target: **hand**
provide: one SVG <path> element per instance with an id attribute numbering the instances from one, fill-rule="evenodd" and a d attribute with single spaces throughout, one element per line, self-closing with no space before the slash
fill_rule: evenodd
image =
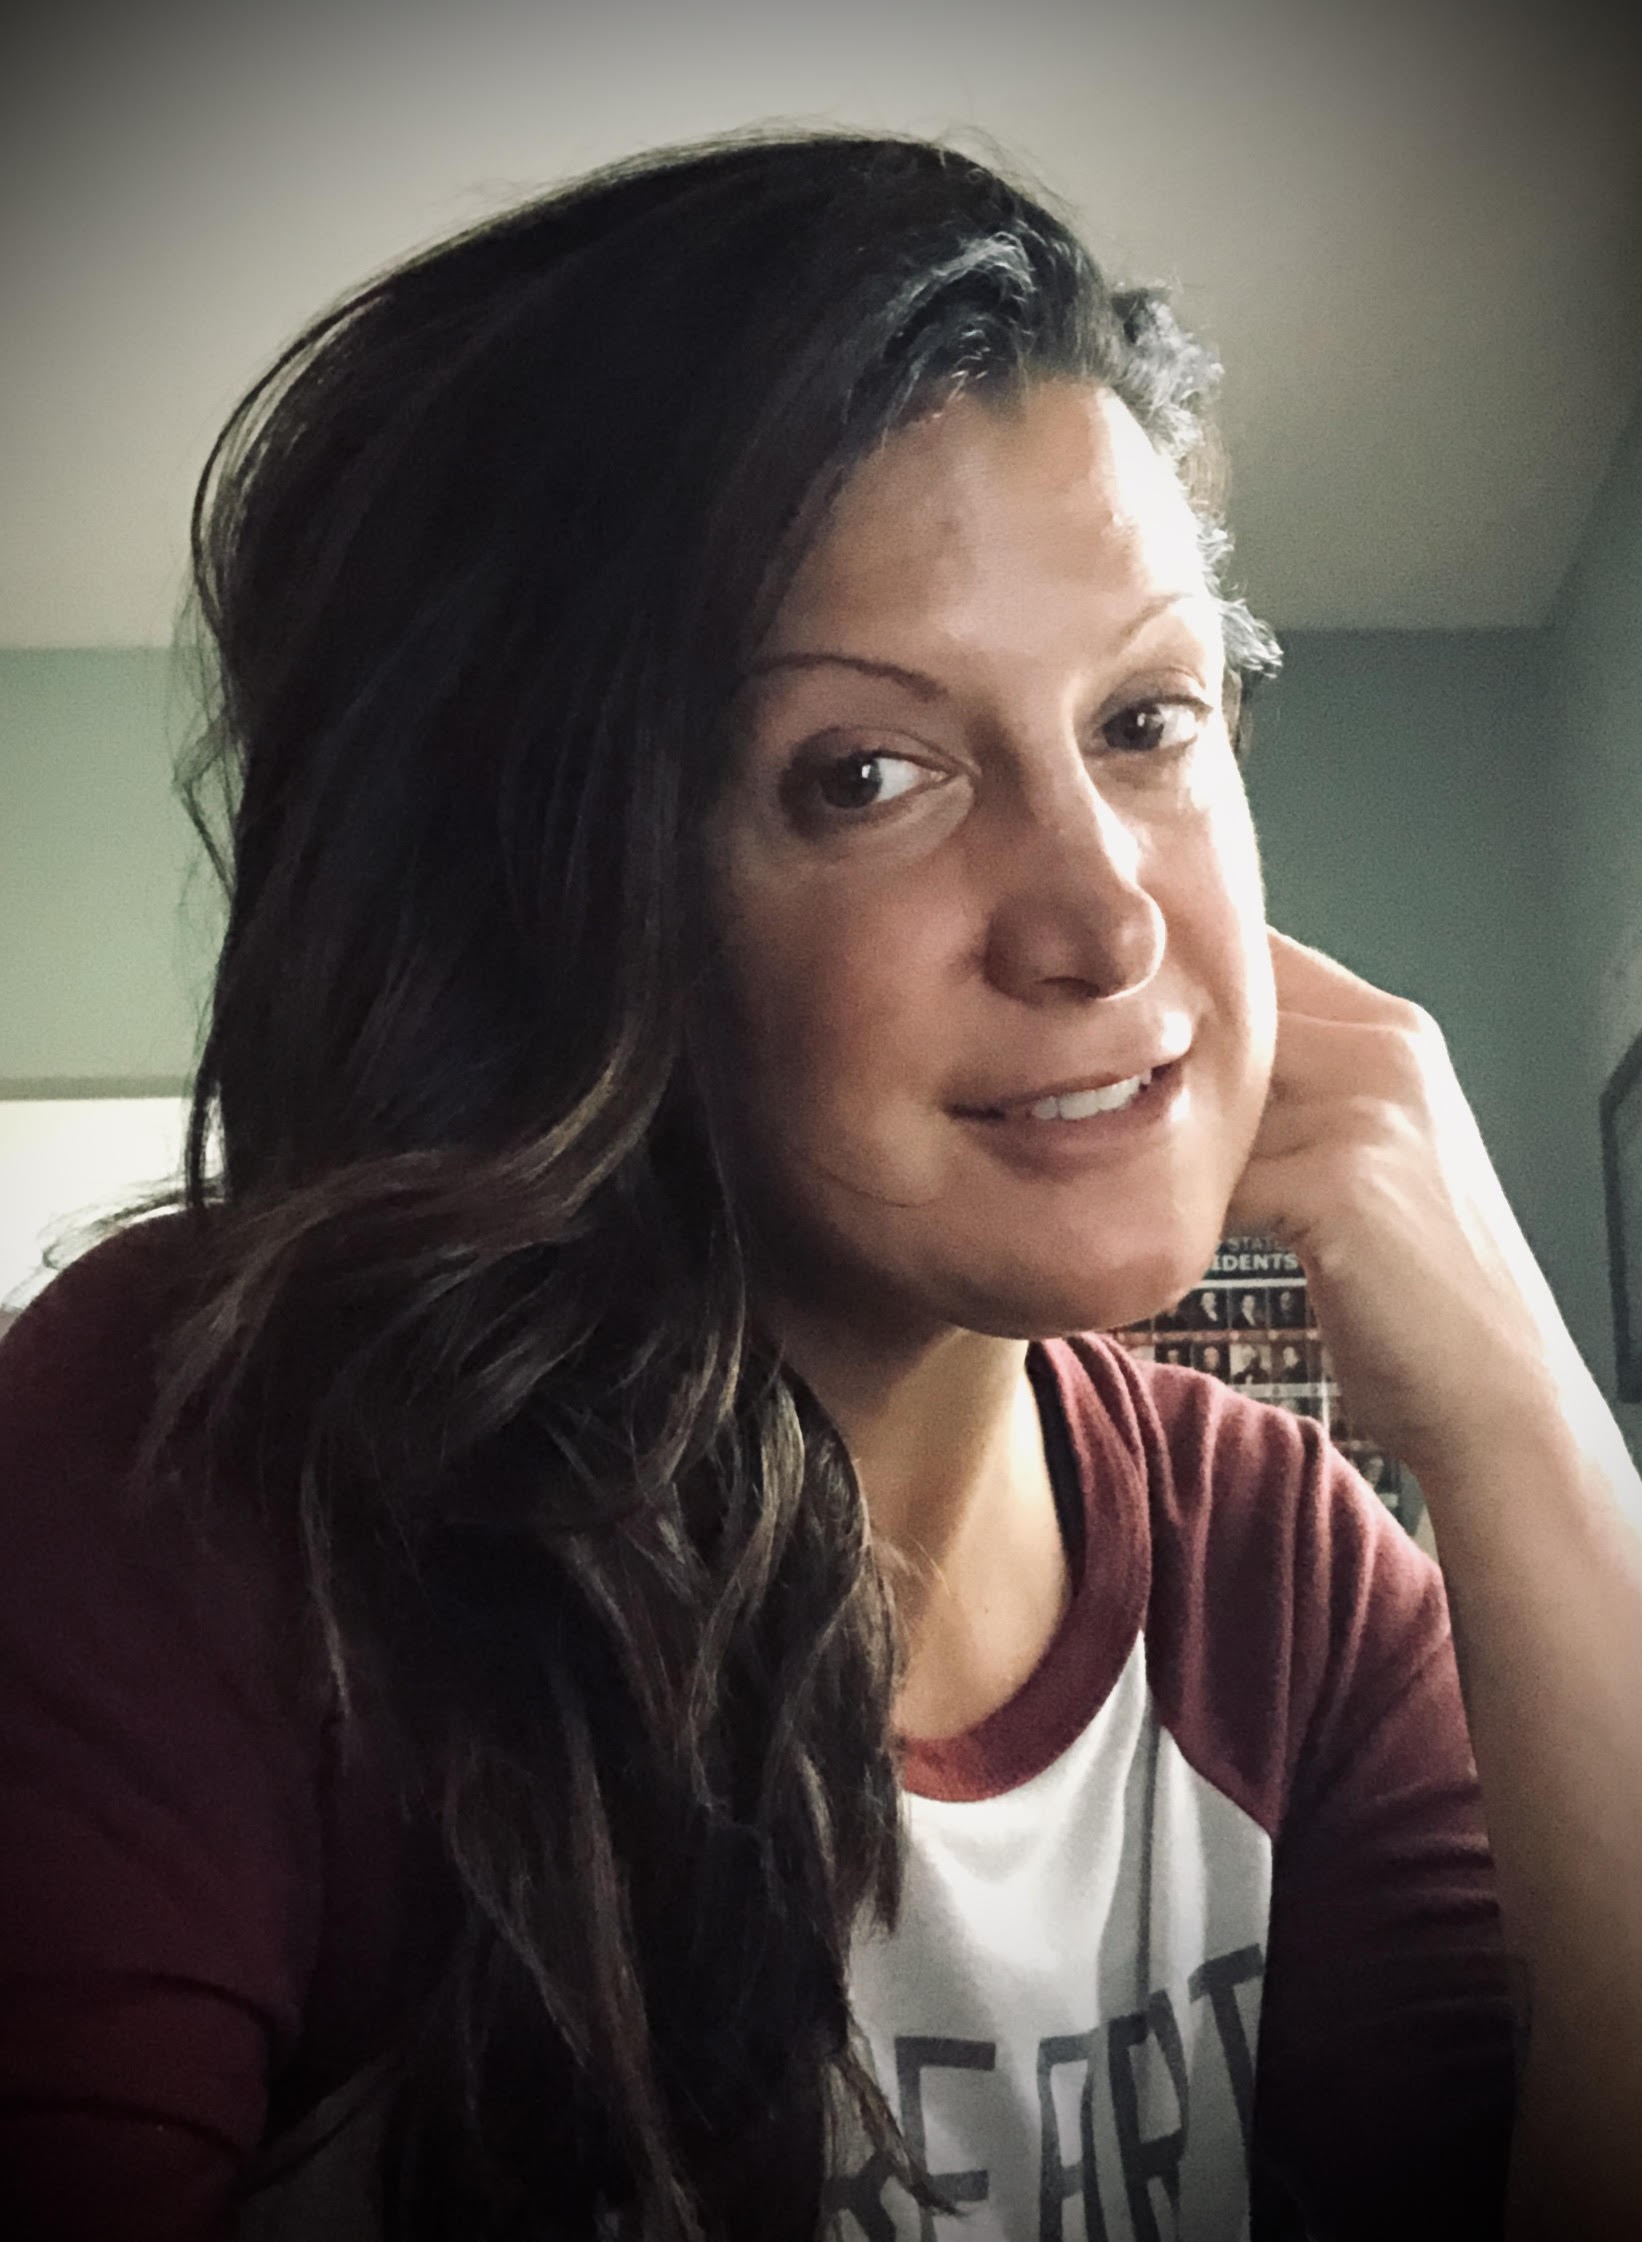
<path id="1" fill-rule="evenodd" d="M 1273 931 L 1270 938 L 1278 1002 L 1278 1045 L 1266 1113 L 1230 1211 L 1230 1228 L 1277 1237 L 1300 1257 L 1351 1421 L 1421 1474 L 1448 1460 L 1487 1451 L 1528 1414 L 1559 1411 L 1576 1356 L 1552 1297 L 1512 1214 L 1434 1022 L 1418 1007 L 1379 990 L 1315 951 Z"/>
<path id="2" fill-rule="evenodd" d="M 1498 1885 L 1506 1948 L 1521 1959 L 1532 1994 L 1533 2032 L 1522 2056 L 1506 2228 L 1513 2236 L 1577 2234 L 1608 2242 L 1642 2233 L 1642 2152 L 1635 2120 L 1642 2093 L 1642 1542 L 1626 1519 L 1640 1492 L 1620 1433 L 1581 1361 L 1506 1202 L 1435 1025 L 1418 1008 L 1379 991 L 1321 955 L 1273 933 L 1279 1038 L 1268 1106 L 1231 1212 L 1238 1228 L 1275 1233 L 1301 1257 L 1352 1419 L 1412 1467 L 1431 1501 Z"/>

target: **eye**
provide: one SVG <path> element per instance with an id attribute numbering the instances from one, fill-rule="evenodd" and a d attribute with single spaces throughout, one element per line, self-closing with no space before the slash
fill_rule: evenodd
<path id="1" fill-rule="evenodd" d="M 830 759 L 813 768 L 809 778 L 815 793 L 828 808 L 841 811 L 861 811 L 883 806 L 932 781 L 933 774 L 910 758 L 879 752 L 858 752 Z"/>
<path id="2" fill-rule="evenodd" d="M 1204 704 L 1192 700 L 1142 700 L 1118 712 L 1101 726 L 1102 735 L 1108 746 L 1121 753 L 1142 754 L 1179 750 L 1193 744 L 1210 712 Z"/>

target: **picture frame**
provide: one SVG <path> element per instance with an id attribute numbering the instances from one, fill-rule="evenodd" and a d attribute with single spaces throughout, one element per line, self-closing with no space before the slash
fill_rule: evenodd
<path id="1" fill-rule="evenodd" d="M 1642 1401 L 1642 1035 L 1640 1031 L 1612 1072 L 1599 1097 L 1599 1117 L 1614 1331 L 1617 1396 L 1624 1402 Z"/>

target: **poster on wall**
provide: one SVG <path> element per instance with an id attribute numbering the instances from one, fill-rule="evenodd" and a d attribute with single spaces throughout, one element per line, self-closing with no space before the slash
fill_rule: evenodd
<path id="1" fill-rule="evenodd" d="M 1258 1399 L 1317 1421 L 1404 1527 L 1412 1534 L 1418 1529 L 1424 1505 L 1415 1482 L 1397 1460 L 1352 1426 L 1309 1300 L 1304 1271 L 1295 1255 L 1268 1239 L 1235 1237 L 1224 1239 L 1204 1277 L 1169 1310 L 1112 1334 L 1133 1354 L 1143 1359 L 1202 1370 Z"/>

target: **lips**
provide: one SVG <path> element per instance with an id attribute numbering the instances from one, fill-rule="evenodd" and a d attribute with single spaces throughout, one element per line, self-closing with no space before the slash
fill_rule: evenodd
<path id="1" fill-rule="evenodd" d="M 1092 1079 L 1041 1088 L 990 1102 L 956 1108 L 962 1118 L 998 1121 L 1030 1120 L 1045 1123 L 1082 1120 L 1127 1108 L 1151 1086 L 1154 1080 L 1179 1062 L 1170 1058 L 1129 1076 Z"/>

